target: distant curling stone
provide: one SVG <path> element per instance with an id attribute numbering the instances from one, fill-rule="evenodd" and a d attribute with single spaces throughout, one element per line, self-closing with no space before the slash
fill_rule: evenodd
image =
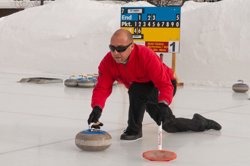
<path id="1" fill-rule="evenodd" d="M 98 75 L 96 74 L 93 75 L 89 74 L 83 78 L 79 79 L 78 82 L 78 86 L 81 87 L 87 87 L 85 88 L 91 87 L 95 87 L 96 83 L 97 83 L 97 79 Z"/>
<path id="2" fill-rule="evenodd" d="M 64 85 L 68 87 L 74 87 L 78 86 L 78 81 L 75 79 L 68 79 L 64 81 Z"/>
<path id="3" fill-rule="evenodd" d="M 75 79 L 75 75 L 72 75 L 68 80 L 67 78 L 64 82 L 64 85 L 68 87 L 74 87 L 78 86 L 78 82 L 76 78 Z"/>
<path id="4" fill-rule="evenodd" d="M 248 85 L 243 83 L 243 80 L 242 83 L 238 83 L 234 84 L 232 88 L 233 90 L 234 91 L 240 93 L 244 93 L 248 91 L 249 90 L 249 86 Z M 241 81 L 240 79 L 239 81 Z"/>
<path id="5" fill-rule="evenodd" d="M 98 81 L 86 80 L 79 80 L 77 84 L 78 84 L 79 87 L 87 87 L 85 88 L 90 87 L 95 87 L 95 86 L 97 82 Z"/>
<path id="6" fill-rule="evenodd" d="M 77 147 L 83 150 L 88 151 L 101 151 L 106 149 L 110 147 L 112 142 L 112 138 L 109 133 L 106 132 L 101 130 L 97 130 L 93 131 L 86 130 L 78 133 L 75 138 L 75 143 Z"/>

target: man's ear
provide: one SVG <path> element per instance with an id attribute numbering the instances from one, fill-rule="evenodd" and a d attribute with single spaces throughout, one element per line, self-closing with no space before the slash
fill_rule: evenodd
<path id="1" fill-rule="evenodd" d="M 134 46 L 134 41 L 131 45 L 131 50 L 133 50 Z"/>

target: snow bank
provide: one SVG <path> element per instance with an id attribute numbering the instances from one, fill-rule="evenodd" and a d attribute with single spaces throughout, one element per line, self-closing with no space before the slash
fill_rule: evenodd
<path id="1" fill-rule="evenodd" d="M 240 79 L 250 83 L 250 77 L 249 75 L 250 67 L 249 63 L 250 57 L 248 53 L 250 42 L 250 33 L 249 29 L 250 25 L 249 19 L 250 11 L 249 9 L 250 5 L 250 1 L 246 0 L 225 0 L 217 3 L 204 3 L 198 6 L 195 2 L 186 3 L 183 8 L 181 27 L 181 52 L 178 56 L 177 63 L 177 73 L 181 80 L 186 83 L 203 85 L 224 86 L 231 87 L 233 83 Z M 190 6 L 194 7 L 192 10 Z M 187 10 L 184 8 L 190 8 Z"/>
<path id="2" fill-rule="evenodd" d="M 125 5 L 114 3 L 102 3 L 94 1 L 82 0 L 58 0 L 58 1 L 42 6 L 27 9 L 21 12 L 0 19 L 0 72 L 43 74 L 58 74 L 63 75 L 95 73 L 100 61 L 107 52 L 110 38 L 114 31 L 120 28 L 120 8 L 123 6 L 153 6 L 143 1 L 125 4 Z M 181 51 L 177 56 L 176 72 L 180 82 L 187 84 L 231 87 L 238 79 L 243 79 L 246 83 L 250 81 L 248 71 L 250 71 L 248 48 L 250 44 L 250 34 L 249 30 L 250 24 L 248 16 L 250 15 L 250 0 L 226 0 L 216 3 L 197 3 L 190 1 L 185 3 L 182 8 L 181 23 Z M 165 64 L 171 64 L 169 58 L 164 58 Z"/>

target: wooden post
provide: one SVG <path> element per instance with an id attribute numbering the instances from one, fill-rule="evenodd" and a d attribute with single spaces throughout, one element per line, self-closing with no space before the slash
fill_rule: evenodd
<path id="1" fill-rule="evenodd" d="M 172 53 L 172 69 L 174 73 L 175 76 L 176 63 L 176 53 Z"/>
<path id="2" fill-rule="evenodd" d="M 176 53 L 172 53 L 172 69 L 174 73 L 174 77 L 176 78 L 177 86 L 182 86 L 185 84 L 183 83 L 179 83 L 178 78 L 176 74 Z"/>

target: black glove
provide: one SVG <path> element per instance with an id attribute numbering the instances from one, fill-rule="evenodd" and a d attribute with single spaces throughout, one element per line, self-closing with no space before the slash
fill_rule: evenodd
<path id="1" fill-rule="evenodd" d="M 98 122 L 101 115 L 102 110 L 99 106 L 95 106 L 92 111 L 90 115 L 89 114 L 88 124 L 89 126 L 92 122 L 97 123 Z"/>
<path id="2" fill-rule="evenodd" d="M 171 119 L 173 116 L 171 109 L 166 104 L 162 103 L 157 103 L 159 104 L 147 104 L 146 106 L 146 110 L 149 114 L 152 119 L 158 124 L 156 125 L 160 125 L 162 121 L 164 121 L 168 119 Z"/>
<path id="3" fill-rule="evenodd" d="M 167 105 L 163 103 L 158 103 L 158 107 L 156 119 L 154 119 L 159 127 L 161 123 L 162 122 L 164 121 L 172 115 L 172 112 L 168 105 Z"/>

